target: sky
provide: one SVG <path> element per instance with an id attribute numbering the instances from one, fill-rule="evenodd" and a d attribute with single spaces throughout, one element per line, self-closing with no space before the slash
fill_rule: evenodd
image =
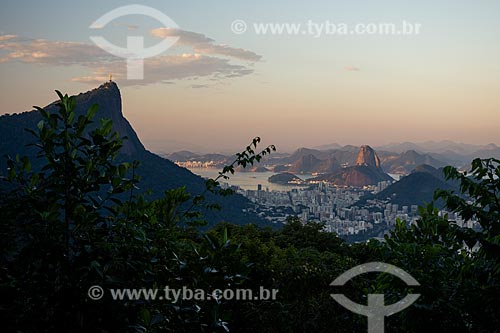
<path id="1" fill-rule="evenodd" d="M 158 0 L 144 1 L 49 1 L 7 0 L 0 3 L 0 113 L 12 113 L 30 110 L 33 105 L 46 105 L 56 99 L 55 89 L 71 94 L 87 91 L 107 81 L 110 73 L 121 90 L 124 114 L 148 149 L 165 153 L 184 149 L 199 152 L 237 152 L 256 136 L 260 136 L 265 144 L 275 144 L 283 153 L 299 147 L 311 147 L 333 143 L 376 146 L 393 142 L 443 140 L 480 144 L 500 143 L 500 2 L 495 0 L 391 1 L 318 1 L 225 1 Z M 152 47 L 165 40 L 176 42 L 167 49 L 144 60 L 143 79 L 127 79 L 127 54 L 116 56 L 94 44 L 90 36 L 101 36 L 116 46 L 126 48 L 129 36 L 143 37 L 145 47 Z M 89 26 L 100 17 L 116 8 L 136 3 L 156 9 L 171 19 L 168 27 L 157 19 L 139 14 L 125 15 L 93 30 Z M 379 23 L 391 23 L 401 34 L 383 34 Z M 283 33 L 269 31 L 269 24 L 283 28 Z M 404 24 L 414 29 L 401 32 Z M 376 29 L 370 33 L 361 30 L 369 27 Z M 293 25 L 299 29 L 285 31 Z M 257 29 L 268 27 L 267 33 Z"/>

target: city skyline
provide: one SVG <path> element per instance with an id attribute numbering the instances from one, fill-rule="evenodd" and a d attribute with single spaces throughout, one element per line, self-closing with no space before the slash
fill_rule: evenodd
<path id="1" fill-rule="evenodd" d="M 144 81 L 126 80 L 124 60 L 110 55 L 97 48 L 88 38 L 96 33 L 89 28 L 91 23 L 111 9 L 130 4 L 126 1 L 109 1 L 104 4 L 93 1 L 82 4 L 53 1 L 50 5 L 32 1 L 11 1 L 3 4 L 0 16 L 0 114 L 30 111 L 32 105 L 46 105 L 55 99 L 54 89 L 74 94 L 94 88 L 107 80 L 110 73 L 121 89 L 124 113 L 146 146 L 153 150 L 235 151 L 239 149 L 255 136 L 261 136 L 266 144 L 274 144 L 282 151 L 333 143 L 375 146 L 404 141 L 450 140 L 475 144 L 500 143 L 500 102 L 497 91 L 500 86 L 499 66 L 500 47 L 496 41 L 500 28 L 496 15 L 500 4 L 491 2 L 443 1 L 437 4 L 427 1 L 411 4 L 393 1 L 344 3 L 339 1 L 315 1 L 290 4 L 284 1 L 244 3 L 221 1 L 216 5 L 191 1 L 145 1 L 141 3 L 165 13 L 179 26 L 175 31 L 162 28 L 161 23 L 146 17 L 135 15 L 123 17 L 102 29 L 102 34 L 118 45 L 125 46 L 128 35 L 143 35 L 147 45 L 153 45 L 163 38 L 178 37 L 177 43 L 161 55 L 145 60 Z M 420 32 L 414 35 L 333 35 L 310 33 L 259 34 L 250 28 L 259 23 L 301 24 L 305 26 L 311 22 L 318 25 L 327 23 L 366 24 L 385 22 L 420 24 Z M 249 28 L 243 33 L 235 32 L 232 23 L 241 19 Z"/>

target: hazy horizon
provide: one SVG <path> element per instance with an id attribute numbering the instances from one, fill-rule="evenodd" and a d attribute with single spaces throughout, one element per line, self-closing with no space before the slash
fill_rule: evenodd
<path id="1" fill-rule="evenodd" d="M 500 86 L 500 46 L 497 42 L 500 26 L 496 16 L 500 9 L 500 3 L 456 1 L 406 3 L 391 1 L 363 4 L 338 1 L 320 1 L 289 3 L 285 1 L 241 3 L 222 1 L 212 4 L 189 1 L 146 1 L 142 3 L 168 15 L 179 26 L 175 31 L 164 29 L 159 21 L 139 15 L 123 16 L 99 31 L 88 29 L 91 23 L 114 8 L 130 4 L 125 1 L 70 3 L 57 0 L 49 4 L 30 1 L 3 2 L 0 17 L 0 114 L 31 110 L 32 105 L 46 105 L 56 99 L 55 89 L 72 94 L 87 91 L 106 81 L 110 72 L 121 89 L 124 114 L 149 150 L 171 152 L 181 150 L 208 152 L 227 152 L 239 150 L 255 136 L 261 136 L 264 144 L 275 144 L 281 152 L 288 152 L 300 147 L 313 147 L 332 143 L 379 146 L 397 142 L 451 141 L 485 145 L 491 143 L 500 145 L 500 98 L 497 91 Z M 264 23 L 305 24 L 311 20 L 315 22 L 357 23 L 388 22 L 412 22 L 421 25 L 420 33 L 413 35 L 349 35 L 259 34 L 251 30 L 253 24 Z M 161 55 L 145 59 L 144 80 L 127 80 L 125 60 L 105 53 L 89 40 L 92 35 L 102 35 L 115 44 L 124 47 L 128 36 L 144 36 L 146 46 L 154 45 L 163 38 L 178 37 L 177 43 Z M 245 33 L 232 31 L 235 20 L 243 20 L 249 26 Z"/>

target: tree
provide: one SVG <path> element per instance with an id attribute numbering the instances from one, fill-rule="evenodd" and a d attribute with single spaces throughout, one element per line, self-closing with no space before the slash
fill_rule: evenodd
<path id="1" fill-rule="evenodd" d="M 498 314 L 500 310 L 500 265 L 499 261 L 500 221 L 499 216 L 500 174 L 499 161 L 495 159 L 477 159 L 472 162 L 472 167 L 469 173 L 460 173 L 455 167 L 446 167 L 444 171 L 446 179 L 459 181 L 461 193 L 441 190 L 436 191 L 435 198 L 444 200 L 446 208 L 461 215 L 466 220 L 477 220 L 481 226 L 480 231 L 459 226 L 453 221 L 449 221 L 447 215 L 441 217 L 431 203 L 427 208 L 420 207 L 420 218 L 416 224 L 408 226 L 405 221 L 398 221 L 394 230 L 386 239 L 385 243 L 375 245 L 383 252 L 382 260 L 392 263 L 410 273 L 422 285 L 415 291 L 422 295 L 413 306 L 399 314 L 392 316 L 388 321 L 389 328 L 395 331 L 401 330 L 405 332 L 439 331 L 468 332 L 498 332 L 500 325 Z M 394 286 L 387 276 L 383 276 L 377 281 L 376 292 L 394 290 L 387 286 Z M 408 288 L 400 287 L 389 296 L 395 301 L 402 298 L 408 292 Z"/>
<path id="2" fill-rule="evenodd" d="M 228 310 L 217 300 L 182 300 L 175 304 L 142 298 L 117 301 L 107 292 L 101 300 L 92 300 L 88 296 L 89 287 L 97 285 L 106 290 L 113 288 L 181 288 L 224 289 L 240 280 L 248 265 L 226 265 L 224 259 L 237 250 L 237 246 L 226 246 L 227 239 L 218 242 L 219 236 L 203 237 L 186 227 L 193 217 L 200 218 L 192 209 L 203 200 L 201 196 L 195 197 L 195 203 L 188 212 L 183 209 L 193 197 L 183 188 L 167 190 L 163 198 L 150 202 L 135 191 L 137 162 L 116 162 L 123 139 L 113 132 L 111 120 L 101 119 L 99 126 L 93 130 L 89 129 L 97 110 L 97 105 L 92 106 L 85 115 L 75 116 L 75 97 L 59 94 L 58 111 L 50 113 L 41 108 L 37 108 L 43 118 L 35 130 L 31 129 L 43 166 L 33 171 L 28 157 L 16 157 L 8 160 L 8 174 L 2 178 L 0 205 L 1 223 L 0 236 L 3 240 L 1 248 L 1 273 L 0 292 L 3 328 L 8 331 L 137 332 L 162 331 L 182 332 L 203 331 L 209 332 L 226 331 Z M 261 138 L 255 138 L 249 147 L 221 172 L 220 177 L 232 172 L 235 165 L 247 165 L 259 160 L 276 148 L 270 146 L 260 153 L 254 151 Z M 207 182 L 207 191 L 221 192 L 216 179 Z"/>

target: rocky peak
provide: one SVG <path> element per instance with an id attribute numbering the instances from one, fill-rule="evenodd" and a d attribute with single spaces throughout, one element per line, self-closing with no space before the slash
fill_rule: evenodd
<path id="1" fill-rule="evenodd" d="M 76 114 L 84 114 L 91 105 L 95 104 L 99 104 L 99 109 L 94 119 L 94 123 L 97 125 L 100 119 L 111 119 L 113 123 L 113 129 L 118 132 L 119 136 L 128 138 L 123 141 L 121 153 L 128 155 L 136 154 L 145 150 L 136 133 L 128 121 L 123 115 L 122 108 L 122 103 L 120 91 L 116 83 L 111 81 L 109 81 L 96 88 L 76 96 L 77 104 Z"/>
<path id="2" fill-rule="evenodd" d="M 128 137 L 123 142 L 121 153 L 128 155 L 140 153 L 145 151 L 145 149 L 131 125 L 123 115 L 122 110 L 122 104 L 120 92 L 118 86 L 113 82 L 106 82 L 99 87 L 76 96 L 76 111 L 77 116 L 85 114 L 90 107 L 94 104 L 98 104 L 99 108 L 93 120 L 94 124 L 88 127 L 90 130 L 97 127 L 100 119 L 111 119 L 113 123 L 113 129 L 118 132 L 120 137 Z M 18 114 L 6 115 L 0 117 L 0 152 L 14 156 L 19 152 L 19 147 L 24 147 L 28 144 L 33 142 L 33 137 L 25 131 L 25 128 L 36 128 L 37 124 L 42 118 L 39 112 L 35 111 L 29 111 Z M 53 102 L 44 108 L 50 112 L 56 112 L 57 108 L 57 102 Z M 26 150 L 31 151 L 33 147 L 27 147 Z"/>
<path id="3" fill-rule="evenodd" d="M 80 105 L 84 111 L 93 104 L 99 104 L 99 110 L 96 115 L 95 120 L 96 121 L 101 118 L 111 119 L 113 123 L 113 129 L 118 132 L 121 137 L 127 137 L 127 139 L 123 141 L 123 145 L 121 152 L 128 155 L 134 154 L 145 150 L 136 133 L 128 121 L 123 115 L 122 108 L 122 104 L 120 91 L 116 83 L 111 81 L 103 84 L 97 88 L 77 96 L 77 106 Z"/>
<path id="4" fill-rule="evenodd" d="M 380 169 L 380 160 L 376 153 L 375 152 L 371 147 L 367 145 L 364 145 L 360 147 L 356 160 L 356 165 L 363 165 L 375 167 L 375 168 Z"/>

